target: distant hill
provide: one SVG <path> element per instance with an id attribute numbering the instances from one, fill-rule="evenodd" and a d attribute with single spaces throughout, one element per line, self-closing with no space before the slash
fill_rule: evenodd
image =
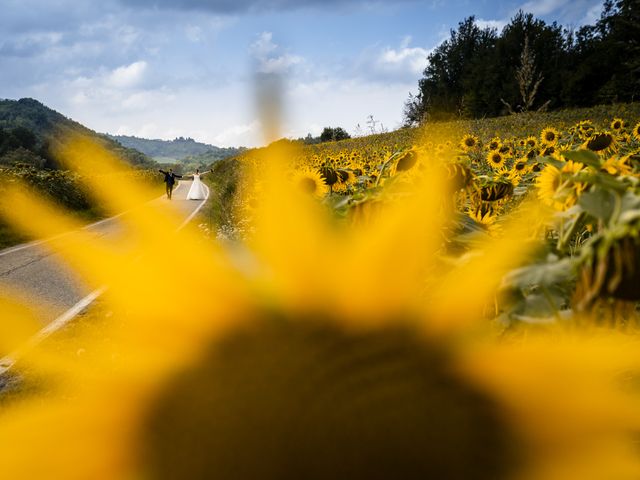
<path id="1" fill-rule="evenodd" d="M 153 158 L 157 161 L 163 163 L 179 163 L 186 162 L 191 163 L 192 160 L 202 158 L 211 163 L 226 158 L 234 156 L 246 149 L 242 148 L 223 148 L 195 141 L 195 139 L 180 137 L 170 141 L 155 139 L 146 139 L 133 136 L 113 135 L 107 135 L 112 139 L 124 146 L 138 150 Z"/>
<path id="2" fill-rule="evenodd" d="M 0 165 L 26 164 L 41 168 L 59 168 L 51 153 L 51 147 L 69 135 L 80 134 L 91 138 L 108 150 L 119 156 L 134 166 L 142 168 L 150 168 L 156 165 L 152 159 L 139 151 L 125 147 L 104 135 L 99 134 L 68 118 L 56 111 L 31 98 L 25 98 L 18 100 L 0 100 Z"/>
<path id="3" fill-rule="evenodd" d="M 148 155 L 158 162 L 163 163 L 190 163 L 196 158 L 205 158 L 209 164 L 225 158 L 236 156 L 246 148 L 226 148 L 218 147 L 205 143 L 197 142 L 192 138 L 179 137 L 173 140 L 155 140 L 124 135 L 108 135 L 108 137 L 118 142 L 125 147 L 134 148 Z"/>

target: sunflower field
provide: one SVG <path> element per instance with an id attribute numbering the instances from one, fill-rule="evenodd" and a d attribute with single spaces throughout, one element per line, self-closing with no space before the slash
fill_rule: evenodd
<path id="1" fill-rule="evenodd" d="M 572 312 L 617 305 L 637 320 L 635 302 L 640 301 L 640 265 L 637 210 L 640 204 L 640 105 L 629 104 L 544 114 L 524 114 L 498 119 L 436 123 L 417 129 L 404 129 L 391 133 L 303 147 L 292 145 L 286 177 L 280 180 L 282 188 L 292 188 L 304 192 L 326 207 L 339 222 L 358 223 L 374 217 L 385 203 L 400 202 L 422 178 L 437 169 L 448 185 L 452 220 L 443 239 L 441 254 L 445 258 L 459 258 L 473 251 L 474 244 L 483 239 L 503 237 L 505 223 L 522 202 L 533 199 L 546 209 L 546 218 L 536 229 L 534 239 L 540 241 L 534 255 L 505 278 L 502 287 L 503 298 L 495 304 L 494 313 L 505 327 L 520 323 L 546 323 L 571 316 Z M 235 201 L 235 232 L 250 237 L 257 197 L 262 189 L 260 169 L 272 154 L 268 148 L 249 151 L 239 158 L 245 177 Z"/>
<path id="2" fill-rule="evenodd" d="M 640 298 L 640 106 L 634 104 L 544 115 L 521 115 L 495 120 L 435 124 L 416 129 L 308 147 L 282 140 L 213 167 L 216 220 L 231 227 L 212 240 L 193 224 L 179 230 L 184 220 L 166 204 L 148 203 L 148 186 L 125 175 L 112 185 L 102 179 L 122 168 L 117 159 L 89 139 L 71 139 L 63 152 L 72 170 L 82 167 L 100 174 L 82 178 L 107 212 L 128 211 L 117 246 L 77 228 L 67 211 L 14 185 L 7 186 L 0 212 L 5 221 L 29 236 L 47 238 L 60 231 L 72 231 L 49 246 L 93 288 L 106 287 L 97 305 L 65 330 L 23 352 L 9 378 L 1 376 L 0 411 L 0 468 L 7 479 L 178 479 L 182 478 L 352 480 L 421 479 L 486 480 L 640 479 L 640 341 L 638 302 Z M 41 326 L 17 293 L 0 292 L 0 348 L 5 355 L 21 347 Z"/>

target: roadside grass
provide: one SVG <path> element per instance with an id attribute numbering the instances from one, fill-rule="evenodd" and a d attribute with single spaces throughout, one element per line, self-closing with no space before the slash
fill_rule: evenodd
<path id="1" fill-rule="evenodd" d="M 61 208 L 65 209 L 66 213 L 84 225 L 90 224 L 104 219 L 109 217 L 114 213 L 106 211 L 96 204 L 92 204 L 87 207 L 77 208 L 73 208 L 61 202 L 54 196 L 43 192 L 44 198 L 48 197 L 56 203 L 60 204 Z M 0 250 L 14 246 L 34 239 L 16 231 L 9 225 L 7 225 L 0 217 Z M 160 183 L 154 186 L 154 198 L 161 195 L 164 190 Z"/>
<path id="2" fill-rule="evenodd" d="M 233 203 L 236 192 L 239 172 L 239 161 L 233 158 L 219 160 L 212 166 L 212 171 L 203 177 L 203 181 L 206 183 L 210 190 L 209 200 L 201 211 L 197 220 L 200 225 L 204 224 L 208 230 L 215 236 L 217 232 L 221 232 L 230 231 L 233 227 Z"/>
<path id="3" fill-rule="evenodd" d="M 0 222 L 0 250 L 10 247 L 17 244 L 23 243 L 29 241 L 29 238 L 16 232 L 8 226 Z"/>

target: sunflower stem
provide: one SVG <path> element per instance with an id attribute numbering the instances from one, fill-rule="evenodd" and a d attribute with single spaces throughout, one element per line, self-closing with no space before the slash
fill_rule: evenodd
<path id="1" fill-rule="evenodd" d="M 547 288 L 543 285 L 541 285 L 541 290 L 544 296 L 552 310 L 555 318 L 559 324 L 562 320 L 557 307 L 553 298 Z"/>
<path id="2" fill-rule="evenodd" d="M 609 221 L 609 227 L 611 228 L 618 220 L 622 210 L 622 196 L 616 191 L 614 191 L 614 206 L 612 214 Z"/>
<path id="3" fill-rule="evenodd" d="M 376 188 L 379 184 L 380 180 L 388 164 L 396 157 L 403 152 L 394 152 L 396 153 L 392 154 L 390 158 L 386 161 L 385 162 L 380 169 L 380 174 L 379 174 L 377 179 L 376 180 L 375 186 Z"/>
<path id="4" fill-rule="evenodd" d="M 570 228 L 562 233 L 557 244 L 557 249 L 562 252 L 566 247 L 568 243 L 573 236 L 578 230 L 581 226 L 586 215 L 584 212 L 581 212 L 575 219 Z"/>

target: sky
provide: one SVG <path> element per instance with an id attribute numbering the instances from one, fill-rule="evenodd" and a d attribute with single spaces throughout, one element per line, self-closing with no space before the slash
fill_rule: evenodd
<path id="1" fill-rule="evenodd" d="M 181 136 L 220 146 L 260 146 L 266 142 L 257 106 L 256 79 L 266 75 L 281 78 L 282 120 L 278 134 L 290 138 L 318 135 L 325 126 L 342 127 L 353 135 L 369 131 L 368 119 L 373 116 L 375 128 L 393 130 L 401 125 L 403 106 L 410 92 L 415 93 L 429 54 L 466 16 L 475 15 L 480 25 L 501 29 L 520 8 L 546 21 L 574 27 L 595 22 L 602 9 L 602 0 L 543 0 L 537 1 L 447 0 L 155 0 L 2 0 L 0 19 L 0 98 L 17 99 L 29 96 L 98 132 L 169 140 Z"/>

